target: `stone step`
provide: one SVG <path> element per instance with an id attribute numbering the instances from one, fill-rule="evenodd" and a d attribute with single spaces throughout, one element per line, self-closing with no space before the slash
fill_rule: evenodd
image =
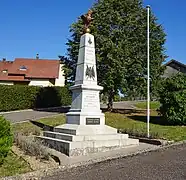
<path id="1" fill-rule="evenodd" d="M 68 124 L 63 124 L 65 125 L 60 125 L 55 127 L 54 130 L 54 132 L 63 133 L 63 134 L 78 135 L 86 136 L 87 135 L 110 135 L 117 134 L 117 129 L 114 128 L 106 125 L 84 125 Z"/>
<path id="2" fill-rule="evenodd" d="M 120 139 L 126 139 L 128 138 L 128 134 L 115 134 L 105 135 L 107 134 L 100 135 L 102 134 L 98 135 L 73 135 L 67 134 L 56 132 L 48 131 L 44 131 L 43 135 L 47 137 L 49 137 L 63 140 L 70 141 L 85 141 L 102 140 L 112 140 L 117 139 L 115 140 Z"/>
<path id="3" fill-rule="evenodd" d="M 74 142 L 53 138 L 42 136 L 40 136 L 36 137 L 40 139 L 43 141 L 47 144 L 52 148 L 56 150 L 66 154 L 69 156 L 88 155 L 86 154 L 93 153 L 102 152 L 120 148 L 124 148 L 130 146 L 135 146 L 139 145 L 139 140 L 137 139 L 131 139 L 129 138 L 125 139 L 121 139 L 115 140 L 117 139 L 109 140 L 104 140 L 86 141 L 78 141 Z"/>
<path id="4" fill-rule="evenodd" d="M 76 129 L 68 128 L 54 128 L 54 131 L 60 133 L 72 135 L 76 135 Z"/>

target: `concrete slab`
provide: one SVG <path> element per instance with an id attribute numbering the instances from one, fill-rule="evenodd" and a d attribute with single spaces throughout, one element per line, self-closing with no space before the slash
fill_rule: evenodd
<path id="1" fill-rule="evenodd" d="M 76 166 L 93 164 L 94 163 L 98 163 L 104 161 L 109 160 L 126 157 L 127 156 L 131 156 L 146 152 L 153 150 L 159 149 L 160 147 L 161 146 L 151 145 L 153 144 L 140 143 L 139 146 L 134 146 L 118 149 L 105 152 L 101 152 L 89 154 L 84 156 L 72 156 L 70 157 L 65 155 L 61 153 L 58 153 L 58 157 L 60 161 L 60 166 L 76 167 Z"/>

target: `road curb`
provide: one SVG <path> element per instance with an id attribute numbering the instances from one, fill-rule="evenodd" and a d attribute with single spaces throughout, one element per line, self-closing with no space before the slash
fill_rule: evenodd
<path id="1" fill-rule="evenodd" d="M 20 110 L 10 111 L 4 112 L 0 112 L 0 115 L 8 114 L 13 113 L 25 112 L 36 111 L 42 111 L 53 110 L 63 108 L 68 108 L 71 106 L 60 106 L 58 107 L 54 107 L 44 108 L 40 108 L 28 109 Z"/>
<path id="2" fill-rule="evenodd" d="M 39 180 L 44 177 L 48 176 L 52 176 L 53 174 L 58 172 L 61 171 L 68 170 L 72 168 L 79 167 L 85 167 L 91 165 L 95 165 L 101 163 L 109 162 L 110 161 L 134 156 L 152 152 L 155 152 L 167 149 L 171 147 L 176 146 L 182 145 L 186 143 L 186 141 L 181 141 L 179 142 L 178 142 L 163 146 L 158 146 L 148 149 L 143 150 L 133 153 L 131 153 L 123 155 L 117 155 L 113 157 L 107 157 L 99 158 L 94 160 L 90 160 L 82 163 L 75 163 L 71 165 L 60 166 L 56 168 L 52 168 L 48 169 L 40 170 L 19 175 L 15 176 L 11 176 L 2 178 L 0 180 Z"/>
<path id="3" fill-rule="evenodd" d="M 39 111 L 52 110 L 54 110 L 62 108 L 70 108 L 72 106 L 58 106 L 60 107 L 56 107 L 42 108 L 35 108 L 32 110 Z"/>
<path id="4" fill-rule="evenodd" d="M 23 110 L 19 110 L 11 111 L 4 112 L 0 112 L 0 115 L 8 114 L 13 113 L 23 112 L 27 112 L 34 111 L 33 109 L 27 109 Z"/>
<path id="5" fill-rule="evenodd" d="M 155 145 L 159 145 L 157 146 L 164 145 L 162 146 L 168 145 L 174 143 L 174 141 L 171 141 L 159 139 L 152 139 L 139 137 L 133 136 L 128 136 L 131 138 L 135 139 L 139 139 L 139 142 L 150 144 Z"/>

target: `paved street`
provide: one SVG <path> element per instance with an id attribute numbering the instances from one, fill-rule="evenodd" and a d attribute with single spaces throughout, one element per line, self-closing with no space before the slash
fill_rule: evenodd
<path id="1" fill-rule="evenodd" d="M 53 116 L 58 114 L 64 110 L 60 109 L 59 108 L 59 112 L 55 112 L 39 111 L 27 111 L 15 112 L 7 113 L 3 114 L 6 119 L 10 120 L 11 123 L 15 123 L 29 120 L 34 120 L 39 119 L 43 117 Z M 126 101 L 124 102 L 118 102 L 114 103 L 113 107 L 115 108 L 126 109 L 132 109 L 136 108 L 134 106 L 135 102 L 130 101 Z M 102 104 L 101 107 L 101 108 L 105 108 L 108 106 Z"/>
<path id="2" fill-rule="evenodd" d="M 104 163 L 100 163 L 96 165 L 92 165 L 87 167 L 81 168 L 82 167 L 72 169 L 65 171 L 59 172 L 50 177 L 43 178 L 43 180 L 67 180 L 65 179 L 74 180 L 96 180 L 94 179 L 101 180 L 186 180 L 186 144 L 184 145 L 175 146 L 165 150 L 160 150 L 157 152 L 153 152 L 142 155 L 131 157 L 110 161 Z"/>
<path id="3" fill-rule="evenodd" d="M 59 114 L 58 112 L 52 112 L 36 111 L 23 111 L 21 112 L 13 112 L 4 114 L 3 116 L 12 123 L 15 123 L 25 121 L 34 120 L 39 119 L 43 117 L 53 116 Z"/>

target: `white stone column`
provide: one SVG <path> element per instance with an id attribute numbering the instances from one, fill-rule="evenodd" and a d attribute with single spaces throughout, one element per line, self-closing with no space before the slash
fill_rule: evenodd
<path id="1" fill-rule="evenodd" d="M 97 125 L 104 125 L 105 123 L 104 113 L 101 113 L 100 106 L 100 101 L 99 92 L 103 89 L 102 87 L 97 85 L 97 75 L 96 64 L 95 47 L 94 36 L 88 33 L 87 33 L 81 36 L 79 52 L 77 65 L 76 70 L 76 72 L 75 85 L 70 88 L 73 92 L 71 109 L 69 113 L 67 113 L 67 123 L 70 124 L 88 125 L 92 124 Z"/>

